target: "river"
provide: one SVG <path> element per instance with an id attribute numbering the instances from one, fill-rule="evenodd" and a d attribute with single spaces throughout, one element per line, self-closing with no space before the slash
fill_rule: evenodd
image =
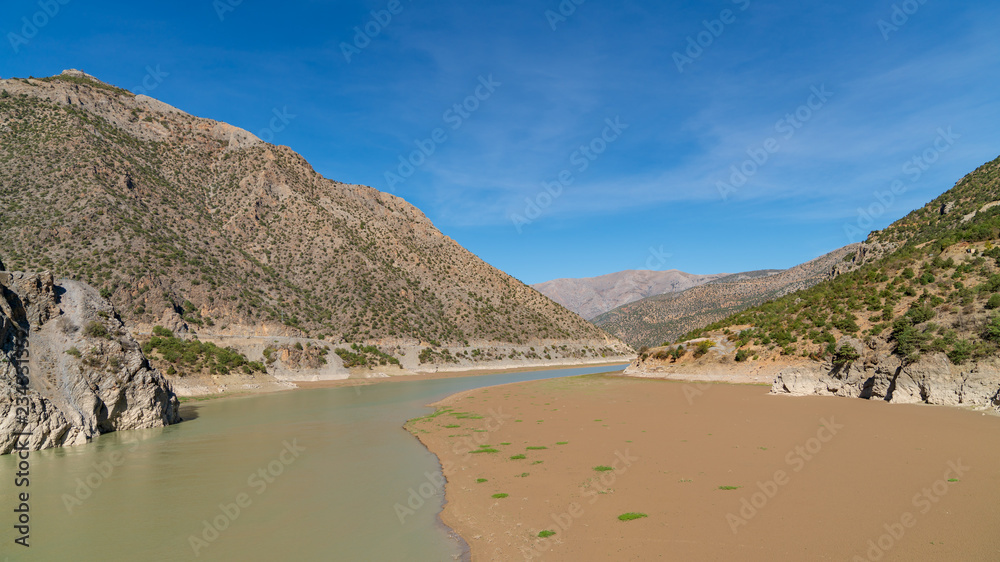
<path id="1" fill-rule="evenodd" d="M 181 411 L 187 421 L 167 428 L 107 434 L 89 445 L 30 453 L 29 549 L 14 544 L 18 487 L 14 486 L 17 458 L 12 455 L 0 457 L 0 498 L 0 556 L 4 562 L 27 560 L 131 561 L 220 560 L 444 561 L 462 558 L 462 546 L 437 519 L 443 501 L 438 460 L 401 426 L 406 420 L 432 412 L 426 405 L 458 391 L 500 384 L 621 370 L 625 366 L 574 368 L 431 380 L 390 382 L 360 387 L 302 390 L 186 404 Z"/>

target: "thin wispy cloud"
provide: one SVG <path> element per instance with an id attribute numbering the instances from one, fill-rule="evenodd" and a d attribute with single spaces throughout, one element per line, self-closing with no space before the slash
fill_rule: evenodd
<path id="1" fill-rule="evenodd" d="M 277 7 L 243 2 L 221 20 L 208 4 L 193 1 L 179 6 L 137 5 L 126 11 L 99 1 L 83 11 L 72 4 L 20 53 L 2 59 L 1 75 L 41 76 L 76 66 L 126 88 L 139 83 L 147 65 L 161 64 L 169 74 L 153 95 L 194 114 L 224 120 L 252 131 L 265 127 L 273 109 L 286 108 L 299 117 L 273 139 L 300 152 L 327 178 L 389 190 L 388 176 L 439 128 L 448 135 L 391 191 L 420 207 L 442 230 L 484 258 L 527 281 L 636 268 L 651 244 L 675 244 L 673 267 L 704 272 L 734 270 L 778 257 L 789 265 L 845 243 L 842 226 L 901 174 L 902 164 L 934 142 L 938 127 L 951 127 L 961 138 L 871 226 L 876 229 L 934 196 L 1000 151 L 994 124 L 1000 119 L 1000 43 L 994 29 L 1000 10 L 993 2 L 927 2 L 886 40 L 877 22 L 891 15 L 893 1 L 806 4 L 784 0 L 583 3 L 553 30 L 544 13 L 559 3 L 518 0 L 494 5 L 446 0 L 429 5 L 410 2 L 349 58 L 343 50 L 385 2 L 293 2 Z M 718 187 L 771 137 L 781 145 L 740 187 L 722 197 Z M 607 118 L 618 118 L 629 126 L 583 171 L 573 154 L 600 136 Z M 788 139 L 776 130 L 777 122 L 807 103 L 815 86 L 833 93 Z M 529 224 L 518 230 L 513 221 L 566 169 L 573 179 Z M 445 113 L 474 95 L 481 76 L 502 84 L 453 128 Z M 37 11 L 37 2 L 14 0 L 0 8 L 3 22 Z M 746 232 L 756 233 L 751 246 L 736 249 L 728 241 L 746 239 Z M 695 243 L 712 245 L 711 251 L 687 252 L 682 247 Z M 735 16 L 733 23 L 715 23 L 728 8 Z M 107 57 L 109 44 L 134 46 Z M 679 72 L 676 55 L 692 56 Z"/>

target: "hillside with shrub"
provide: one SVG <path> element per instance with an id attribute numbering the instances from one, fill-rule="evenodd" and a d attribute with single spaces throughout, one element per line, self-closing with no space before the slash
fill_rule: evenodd
<path id="1" fill-rule="evenodd" d="M 0 234 L 9 268 L 25 271 L 47 271 L 96 286 L 115 306 L 130 329 L 148 333 L 157 324 L 176 332 L 263 336 L 304 336 L 338 343 L 384 341 L 413 345 L 431 341 L 470 347 L 494 344 L 570 343 L 613 348 L 615 353 L 628 353 L 628 347 L 521 282 L 487 264 L 443 234 L 419 210 L 398 197 L 364 186 L 343 184 L 323 177 L 290 148 L 268 144 L 236 127 L 190 115 L 149 97 L 137 96 L 74 70 L 46 79 L 0 79 Z M 214 370 L 246 367 L 220 351 L 160 338 L 154 355 L 181 359 L 190 368 Z M 377 360 L 370 352 L 353 350 L 346 360 L 363 363 Z"/>
<path id="2" fill-rule="evenodd" d="M 828 254 L 786 270 L 761 270 L 730 275 L 680 292 L 659 295 L 621 306 L 592 320 L 596 325 L 627 342 L 634 347 L 651 346 L 674 340 L 686 332 L 700 328 L 751 307 L 812 286 L 830 278 L 840 263 L 854 251 L 857 244 L 838 249 Z"/>
<path id="3" fill-rule="evenodd" d="M 798 359 L 833 369 L 831 376 L 842 379 L 851 366 L 873 372 L 892 362 L 896 373 L 916 365 L 936 364 L 934 373 L 944 377 L 981 372 L 996 361 L 1000 347 L 1000 158 L 984 165 L 962 179 L 952 189 L 883 230 L 872 232 L 866 242 L 846 258 L 852 263 L 843 273 L 818 285 L 772 300 L 680 336 L 677 342 L 708 338 L 733 343 L 733 351 L 724 360 L 749 363 Z M 643 353 L 644 359 L 654 355 L 669 361 L 693 360 L 680 343 Z"/>

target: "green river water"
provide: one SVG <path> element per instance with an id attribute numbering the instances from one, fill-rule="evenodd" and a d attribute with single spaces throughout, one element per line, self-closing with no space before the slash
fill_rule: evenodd
<path id="1" fill-rule="evenodd" d="M 181 408 L 186 422 L 166 428 L 108 434 L 85 446 L 30 453 L 30 487 L 15 487 L 17 460 L 13 454 L 0 457 L 0 561 L 172 561 L 176 560 L 239 561 L 445 561 L 463 558 L 463 545 L 437 519 L 443 501 L 438 460 L 401 426 L 406 420 L 431 412 L 425 405 L 461 390 L 507 383 L 613 371 L 621 368 L 588 367 L 433 380 L 392 382 L 361 387 L 309 390 L 210 401 Z M 15 544 L 19 492 L 29 491 L 29 549 Z"/>

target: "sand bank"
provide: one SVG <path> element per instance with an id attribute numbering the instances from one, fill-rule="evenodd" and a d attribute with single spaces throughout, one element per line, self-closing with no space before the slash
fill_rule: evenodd
<path id="1" fill-rule="evenodd" d="M 437 404 L 451 410 L 409 423 L 410 430 L 441 459 L 447 481 L 443 520 L 470 543 L 474 560 L 999 560 L 1000 494 L 1000 418 L 958 409 L 824 397 L 769 396 L 767 387 L 588 376 L 500 386 L 457 394 Z M 633 511 L 647 517 L 620 522 L 619 515 Z M 555 531 L 549 538 L 538 538 L 541 531 Z"/>

